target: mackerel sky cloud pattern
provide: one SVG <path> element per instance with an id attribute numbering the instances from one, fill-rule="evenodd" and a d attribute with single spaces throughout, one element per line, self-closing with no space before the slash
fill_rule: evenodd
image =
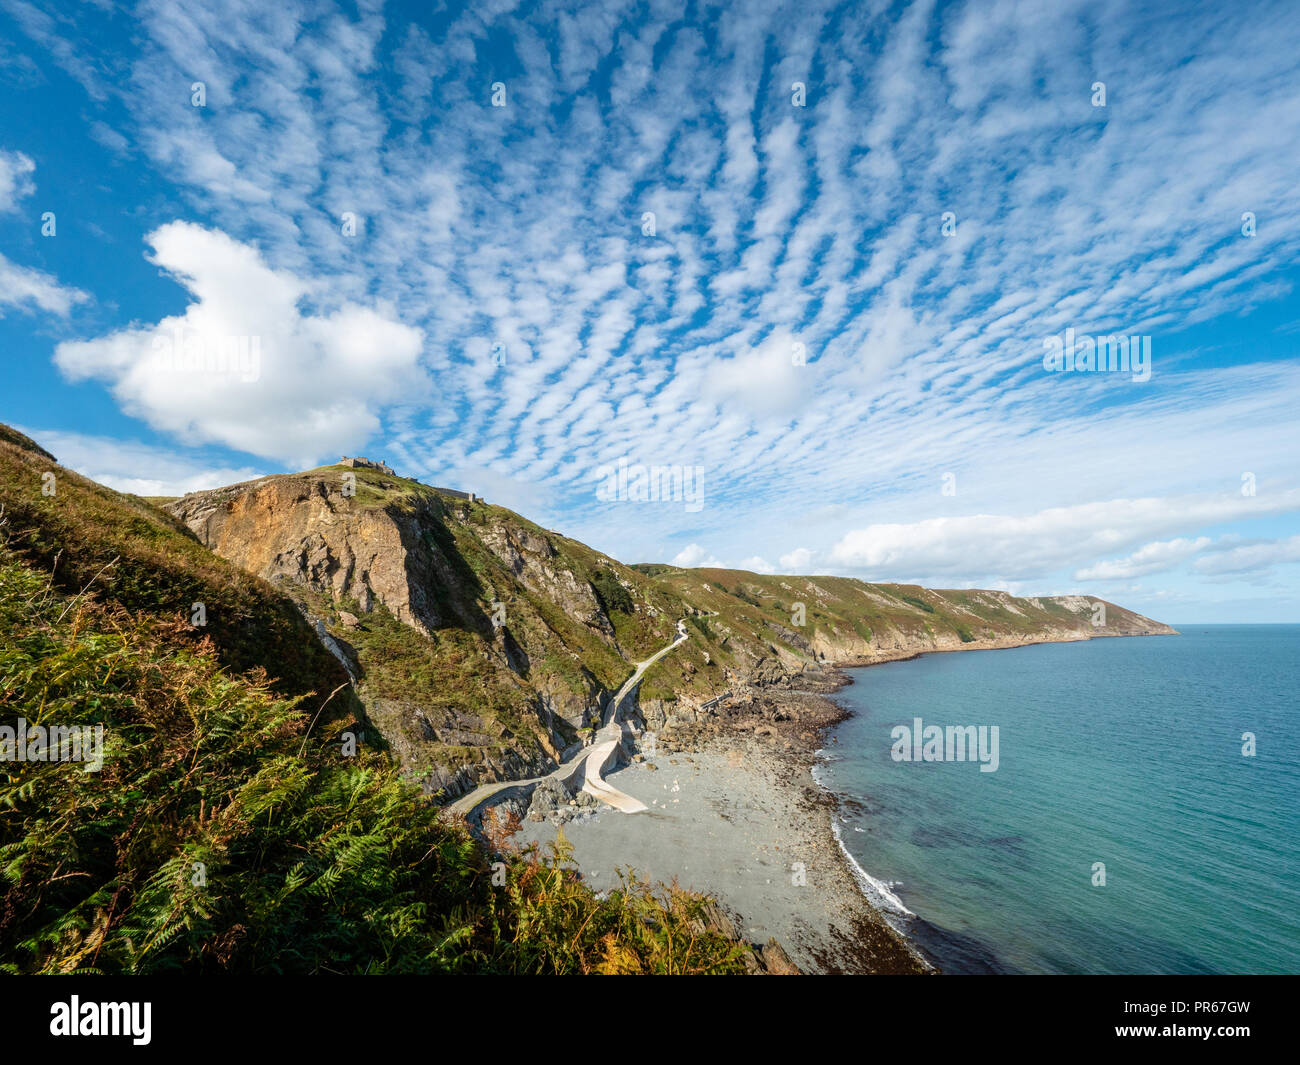
<path id="1" fill-rule="evenodd" d="M 1253 3 L 1231 10 L 1158 3 L 697 4 L 688 21 L 677 4 L 334 4 L 76 5 L 45 13 L 20 0 L 0 0 L 9 48 L 0 73 L 23 98 L 70 114 L 61 150 L 30 116 L 0 118 L 0 277 L 22 271 L 30 295 L 0 305 L 0 339 L 35 363 L 29 385 L 66 397 L 24 417 L 27 429 L 121 442 L 122 469 L 97 446 L 95 475 L 124 482 L 198 485 L 205 471 L 291 468 L 362 448 L 425 480 L 472 489 L 628 561 L 671 560 L 999 587 L 1044 595 L 1090 589 L 1166 619 L 1279 620 L 1297 609 L 1297 305 L 1300 211 L 1292 146 L 1300 142 L 1300 59 L 1279 27 L 1297 25 L 1293 4 Z M 276 335 L 264 383 L 247 391 L 166 395 L 133 373 L 128 350 L 171 320 L 209 313 L 234 332 Z M 1152 336 L 1152 378 L 1043 372 L 1043 339 L 1069 330 Z M 704 469 L 707 506 L 621 506 L 596 499 L 596 470 L 620 460 Z M 250 285 L 228 300 L 201 285 L 209 247 L 245 259 L 289 287 Z M 59 237 L 39 238 L 45 196 L 61 205 Z M 100 181 L 70 180 L 68 151 L 102 170 Z"/>

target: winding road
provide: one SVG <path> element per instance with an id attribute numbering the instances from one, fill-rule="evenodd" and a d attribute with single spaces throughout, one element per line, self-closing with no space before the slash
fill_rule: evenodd
<path id="1" fill-rule="evenodd" d="M 489 799 L 516 789 L 531 789 L 546 779 L 558 780 L 568 789 L 585 791 L 608 805 L 625 813 L 645 812 L 648 807 L 609 784 L 603 776 L 617 761 L 622 742 L 632 735 L 630 724 L 624 718 L 625 704 L 639 684 L 646 670 L 661 658 L 689 638 L 684 619 L 677 623 L 678 638 L 638 665 L 632 675 L 620 688 L 608 705 L 602 726 L 591 743 L 549 774 L 529 779 L 500 781 L 482 785 L 450 804 L 448 810 L 454 814 L 467 817 Z"/>

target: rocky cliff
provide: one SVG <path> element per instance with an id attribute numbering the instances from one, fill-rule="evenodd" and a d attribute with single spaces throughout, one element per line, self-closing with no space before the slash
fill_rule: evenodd
<path id="1" fill-rule="evenodd" d="M 706 720 L 766 689 L 825 689 L 833 665 L 867 663 L 932 651 L 1174 632 L 1168 627 L 1102 600 L 1082 596 L 1019 598 L 997 591 L 937 590 L 835 577 L 767 576 L 738 571 L 624 565 L 508 511 L 377 470 L 337 466 L 194 493 L 165 507 L 215 553 L 275 585 L 295 601 L 347 669 L 378 735 L 427 790 L 453 797 L 484 781 L 532 775 L 550 767 L 598 719 L 608 699 L 639 662 L 673 639 L 675 619 L 686 616 L 692 639 L 649 670 L 639 691 L 641 711 L 651 729 Z"/>
<path id="2" fill-rule="evenodd" d="M 477 782 L 529 774 L 550 766 L 595 720 L 635 663 L 670 640 L 682 606 L 675 595 L 636 571 L 531 523 L 510 511 L 461 498 L 378 470 L 337 467 L 269 478 L 186 496 L 165 507 L 216 554 L 271 582 L 298 602 L 357 678 L 358 692 L 380 734 L 427 789 L 455 796 Z"/>

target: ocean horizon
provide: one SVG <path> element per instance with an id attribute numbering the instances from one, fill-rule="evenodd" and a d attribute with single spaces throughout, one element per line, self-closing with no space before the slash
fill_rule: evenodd
<path id="1" fill-rule="evenodd" d="M 865 891 L 935 966 L 948 973 L 1287 973 L 1300 967 L 1300 712 L 1293 683 L 1300 661 L 1300 624 L 1209 625 L 1184 624 L 1178 636 L 1110 639 L 942 654 L 848 670 L 853 682 L 836 697 L 853 714 L 830 734 L 816 776 L 839 800 L 837 835 L 863 875 Z M 980 728 L 996 745 L 996 769 L 973 760 L 900 760 L 914 751 L 897 737 L 919 719 L 928 726 Z"/>

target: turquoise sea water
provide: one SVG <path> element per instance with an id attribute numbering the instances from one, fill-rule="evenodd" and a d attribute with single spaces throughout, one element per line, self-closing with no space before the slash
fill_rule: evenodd
<path id="1" fill-rule="evenodd" d="M 837 697 L 855 713 L 829 739 L 818 779 L 842 799 L 839 827 L 844 844 L 866 875 L 895 885 L 891 893 L 913 916 L 896 922 L 946 972 L 1116 973 L 1298 973 L 1300 957 L 1300 626 L 1185 626 L 1180 636 L 1105 639 L 1002 650 L 935 654 L 850 672 L 855 681 Z M 891 756 L 891 729 L 920 717 L 925 725 L 998 725 L 999 768 L 986 774 L 973 762 L 897 762 Z M 1243 757 L 1243 734 L 1256 735 L 1257 756 Z M 1096 862 L 1105 863 L 1106 886 L 1093 886 Z"/>

